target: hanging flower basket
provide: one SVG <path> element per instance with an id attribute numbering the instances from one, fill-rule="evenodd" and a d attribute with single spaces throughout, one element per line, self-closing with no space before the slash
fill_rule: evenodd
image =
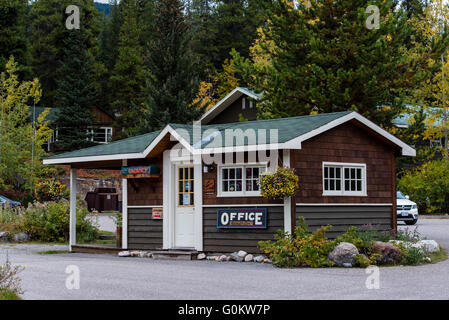
<path id="1" fill-rule="evenodd" d="M 295 192 L 298 188 L 298 181 L 299 179 L 292 168 L 286 168 L 278 167 L 275 173 L 266 172 L 261 175 L 260 179 L 260 183 L 261 195 L 266 198 L 273 199 L 282 199 L 286 197 L 293 196 Z"/>

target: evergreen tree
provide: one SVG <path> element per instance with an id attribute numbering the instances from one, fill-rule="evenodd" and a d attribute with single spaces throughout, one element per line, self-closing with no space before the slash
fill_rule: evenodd
<path id="1" fill-rule="evenodd" d="M 276 0 L 268 13 L 269 23 L 263 26 L 264 45 L 260 46 L 262 61 L 268 62 L 260 68 L 255 68 L 255 58 L 250 61 L 241 58 L 238 54 L 234 55 L 236 65 L 248 84 L 254 88 L 263 91 L 265 103 L 261 103 L 260 118 L 286 117 L 309 114 L 313 112 L 333 112 L 347 110 L 354 110 L 382 125 L 390 126 L 392 119 L 401 112 L 406 89 L 414 85 L 414 75 L 413 64 L 405 53 L 404 47 L 411 32 L 406 16 L 402 10 L 391 11 L 392 2 L 388 0 L 369 1 L 365 0 L 343 0 L 339 1 L 311 0 L 309 8 L 299 2 L 297 10 L 293 9 L 292 1 Z M 367 29 L 366 22 L 369 15 L 365 11 L 370 4 L 376 5 L 380 11 L 380 28 Z"/>
<path id="2" fill-rule="evenodd" d="M 148 68 L 151 72 L 151 77 L 147 80 L 146 93 L 146 105 L 149 112 L 146 122 L 141 128 L 141 132 L 147 132 L 159 129 L 171 122 L 187 123 L 199 117 L 203 108 L 199 108 L 199 102 L 193 103 L 199 89 L 198 62 L 191 49 L 191 39 L 188 28 L 183 15 L 183 4 L 178 0 L 159 0 L 155 2 L 153 23 L 155 36 L 148 46 Z"/>
<path id="3" fill-rule="evenodd" d="M 58 129 L 58 145 L 67 150 L 78 149 L 89 145 L 89 136 L 87 130 L 92 123 L 92 109 L 95 105 L 95 92 L 92 77 L 92 70 L 91 61 L 85 48 L 88 46 L 88 36 L 81 30 L 72 30 L 67 32 L 67 36 L 63 43 L 64 47 L 63 52 L 63 57 L 60 70 L 65 76 L 58 82 L 57 95 L 57 101 L 60 111 L 55 123 Z"/>
<path id="4" fill-rule="evenodd" d="M 5 65 L 12 54 L 22 70 L 22 72 L 29 76 L 30 72 L 29 68 L 26 68 L 29 63 L 28 41 L 26 31 L 26 16 L 28 8 L 28 4 L 27 0 L 0 0 L 0 72 L 5 71 Z"/>
<path id="5" fill-rule="evenodd" d="M 54 107 L 57 99 L 56 95 L 56 91 L 59 80 L 64 74 L 60 72 L 61 62 L 64 52 L 64 41 L 67 34 L 66 23 L 68 16 L 65 12 L 68 5 L 77 5 L 80 9 L 80 27 L 87 36 L 85 49 L 92 62 L 98 54 L 98 45 L 97 43 L 101 25 L 101 16 L 91 0 L 37 0 L 32 3 L 32 7 L 30 15 L 31 23 L 30 29 L 31 39 L 32 66 L 35 74 L 39 77 L 43 90 L 42 104 L 49 107 Z M 93 64 L 93 72 L 97 72 L 102 67 Z"/>
<path id="6" fill-rule="evenodd" d="M 141 118 L 139 114 L 144 101 L 144 96 L 142 90 L 145 79 L 145 71 L 143 61 L 143 47 L 141 41 L 142 34 L 141 13 L 138 0 L 122 0 L 120 4 L 121 18 L 123 23 L 119 35 L 117 50 L 118 54 L 116 63 L 109 81 L 111 101 L 111 109 L 118 115 L 116 125 L 122 132 L 117 137 L 121 138 L 126 136 L 135 135 L 135 131 Z"/>

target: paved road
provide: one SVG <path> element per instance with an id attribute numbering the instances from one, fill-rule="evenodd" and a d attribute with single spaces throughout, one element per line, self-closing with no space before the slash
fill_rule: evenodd
<path id="1" fill-rule="evenodd" d="M 326 269 L 280 269 L 267 265 L 248 263 L 197 261 L 168 261 L 134 258 L 121 258 L 109 255 L 71 254 L 39 255 L 21 250 L 15 250 L 9 246 L 9 257 L 15 263 L 28 265 L 22 275 L 25 292 L 24 299 L 259 299 L 449 299 L 449 260 L 437 264 L 414 267 L 392 267 L 380 268 L 380 289 L 367 289 L 365 283 L 368 276 L 363 269 L 330 268 Z M 439 241 L 444 247 L 449 248 L 449 220 L 421 220 L 418 224 L 418 230 L 429 238 Z M 76 265 L 80 271 L 80 290 L 68 290 L 65 284 L 67 275 L 65 272 L 68 265 Z M 0 260 L 4 259 L 5 246 L 0 245 Z"/>

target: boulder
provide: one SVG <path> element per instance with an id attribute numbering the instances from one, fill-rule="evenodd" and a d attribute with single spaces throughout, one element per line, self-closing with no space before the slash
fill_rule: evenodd
<path id="1" fill-rule="evenodd" d="M 130 252 L 128 251 L 122 251 L 118 253 L 118 256 L 121 257 L 127 257 L 131 256 Z"/>
<path id="2" fill-rule="evenodd" d="M 143 258 L 147 257 L 147 252 L 144 251 L 140 251 L 139 253 L 139 257 Z"/>
<path id="3" fill-rule="evenodd" d="M 10 236 L 8 232 L 0 232 L 0 242 L 9 242 L 10 238 Z"/>
<path id="4" fill-rule="evenodd" d="M 140 252 L 138 251 L 131 251 L 130 254 L 131 257 L 139 257 L 140 256 Z"/>
<path id="5" fill-rule="evenodd" d="M 227 257 L 226 255 L 222 255 L 220 256 L 219 256 L 217 261 L 222 262 L 226 261 Z"/>
<path id="6" fill-rule="evenodd" d="M 198 260 L 202 260 L 206 259 L 206 254 L 204 253 L 199 253 L 197 257 Z"/>
<path id="7" fill-rule="evenodd" d="M 231 254 L 231 260 L 238 262 L 241 262 L 245 259 L 241 257 L 240 257 L 237 252 L 235 252 Z"/>
<path id="8" fill-rule="evenodd" d="M 346 242 L 342 242 L 336 246 L 333 251 L 329 253 L 329 259 L 334 262 L 337 266 L 344 266 L 345 264 L 349 264 L 352 266 L 354 263 L 355 256 L 359 253 L 356 247 L 351 243 Z"/>
<path id="9" fill-rule="evenodd" d="M 251 254 L 247 254 L 244 259 L 245 262 L 252 262 L 253 260 L 253 255 Z"/>
<path id="10" fill-rule="evenodd" d="M 350 263 L 343 263 L 343 265 L 342 266 L 346 268 L 351 268 L 352 266 L 352 264 Z"/>
<path id="11" fill-rule="evenodd" d="M 375 253 L 381 254 L 381 258 L 379 260 L 379 264 L 399 264 L 402 259 L 402 255 L 399 249 L 397 248 L 391 243 L 379 242 L 375 242 L 372 248 L 372 252 Z"/>
<path id="12" fill-rule="evenodd" d="M 434 240 L 421 240 L 412 246 L 420 248 L 428 252 L 438 252 L 440 249 L 439 244 Z"/>
<path id="13" fill-rule="evenodd" d="M 265 257 L 261 255 L 254 257 L 254 262 L 261 263 L 264 261 Z"/>
<path id="14" fill-rule="evenodd" d="M 242 250 L 241 250 L 237 253 L 239 257 L 244 258 L 245 258 L 248 253 Z"/>
<path id="15" fill-rule="evenodd" d="M 17 242 L 25 242 L 30 240 L 29 236 L 25 233 L 21 232 L 22 233 L 15 234 L 14 237 L 14 241 Z"/>
<path id="16" fill-rule="evenodd" d="M 153 256 L 152 252 L 147 252 L 145 256 L 145 257 L 149 258 L 153 258 Z"/>

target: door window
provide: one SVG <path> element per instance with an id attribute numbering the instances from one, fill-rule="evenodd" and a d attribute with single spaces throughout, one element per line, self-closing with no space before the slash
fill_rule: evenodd
<path id="1" fill-rule="evenodd" d="M 177 205 L 181 207 L 190 206 L 194 205 L 194 167 L 178 167 L 177 188 Z"/>

